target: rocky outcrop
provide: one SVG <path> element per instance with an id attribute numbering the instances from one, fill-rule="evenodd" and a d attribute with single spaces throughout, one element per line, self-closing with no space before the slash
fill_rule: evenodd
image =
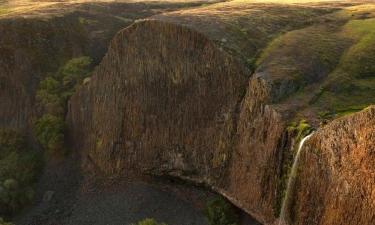
<path id="1" fill-rule="evenodd" d="M 70 100 L 68 118 L 70 140 L 74 147 L 81 152 L 84 159 L 84 167 L 94 167 L 110 176 L 123 175 L 132 170 L 162 176 L 172 176 L 206 185 L 223 195 L 264 224 L 272 224 L 278 216 L 288 174 L 288 168 L 292 162 L 295 144 L 301 137 L 303 127 L 295 128 L 298 134 L 288 131 L 289 122 L 304 118 L 298 113 L 307 107 L 299 102 L 310 104 L 311 98 L 301 100 L 300 95 L 313 93 L 339 62 L 340 57 L 351 42 L 344 37 L 335 43 L 336 31 L 350 18 L 341 16 L 345 12 L 335 13 L 336 8 L 316 5 L 312 7 L 300 5 L 251 4 L 245 1 L 233 1 L 191 10 L 185 10 L 159 15 L 137 22 L 118 33 L 112 41 L 107 54 L 90 79 Z M 295 205 L 294 213 L 300 224 L 313 225 L 319 219 L 326 225 L 331 220 L 315 212 L 319 207 L 312 208 L 304 204 L 315 204 L 309 186 L 314 186 L 312 176 L 307 174 L 301 176 L 299 200 L 303 203 Z M 271 45 L 259 59 L 259 53 L 278 33 L 301 29 L 287 36 L 281 42 Z M 301 41 L 310 42 L 312 46 L 300 49 L 295 45 Z M 362 217 L 357 220 L 369 225 L 372 217 Z M 298 54 L 283 58 L 281 54 L 284 50 Z M 330 184 L 323 174 L 318 174 L 324 183 L 316 188 Z M 310 119 L 316 126 L 319 118 L 312 113 Z M 343 140 L 332 139 L 331 145 L 341 145 Z M 321 202 L 325 209 L 335 205 L 331 202 Z M 315 165 L 314 173 L 324 173 Z M 304 64 L 298 63 L 300 58 L 310 63 Z M 372 123 L 362 126 L 372 130 Z M 336 121 L 322 130 L 333 127 Z M 357 16 L 363 16 L 363 12 L 359 12 Z M 310 141 L 315 140 L 320 131 Z M 308 165 L 310 159 L 304 158 Z M 284 64 L 290 61 L 295 64 Z"/>
<path id="2" fill-rule="evenodd" d="M 203 3 L 202 1 L 180 3 L 131 3 L 111 2 L 79 3 L 67 1 L 42 4 L 33 2 L 21 2 L 18 10 L 18 2 L 9 5 L 1 5 L 10 13 L 0 14 L 0 127 L 18 129 L 27 131 L 38 113 L 38 109 L 35 99 L 35 93 L 40 81 L 50 73 L 54 74 L 59 67 L 72 58 L 84 55 L 91 57 L 95 65 L 99 63 L 107 50 L 108 44 L 117 31 L 129 25 L 137 19 L 148 17 L 155 14 L 189 6 L 196 6 Z"/>
<path id="3" fill-rule="evenodd" d="M 375 107 L 372 106 L 359 113 L 341 118 L 318 130 L 305 145 L 300 161 L 298 178 L 295 189 L 294 207 L 292 211 L 293 224 L 342 225 L 340 224 L 355 225 L 359 224 L 368 225 L 375 223 L 375 216 L 374 212 L 375 206 L 375 166 Z"/>
<path id="4" fill-rule="evenodd" d="M 271 84 L 263 79 L 251 75 L 255 60 L 261 49 L 279 32 L 306 26 L 317 21 L 306 19 L 312 16 L 318 17 L 332 11 L 316 7 L 277 5 L 251 4 L 239 1 L 228 3 L 222 3 L 203 8 L 163 14 L 136 23 L 118 33 L 110 45 L 108 52 L 88 83 L 81 88 L 72 98 L 69 104 L 68 124 L 71 141 L 86 159 L 85 166 L 92 164 L 110 176 L 120 175 L 134 169 L 156 175 L 173 176 L 209 186 L 264 223 L 272 222 L 277 215 L 276 204 L 280 187 L 279 180 L 283 149 L 288 145 L 285 135 L 286 122 L 283 115 L 269 105 Z"/>
<path id="5" fill-rule="evenodd" d="M 82 55 L 84 51 L 85 33 L 78 21 L 68 17 L 64 18 L 55 18 L 50 20 L 36 19 L 4 19 L 0 20 L 0 30 L 1 34 L 0 41 L 0 103 L 0 126 L 5 127 L 23 129 L 28 127 L 30 118 L 37 113 L 35 105 L 35 92 L 40 80 L 45 76 L 47 72 L 56 70 L 59 64 L 71 57 Z"/>

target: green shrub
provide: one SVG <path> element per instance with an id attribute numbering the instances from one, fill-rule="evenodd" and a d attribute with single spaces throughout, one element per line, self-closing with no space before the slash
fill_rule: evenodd
<path id="1" fill-rule="evenodd" d="M 234 225 L 238 223 L 238 216 L 236 211 L 234 207 L 227 201 L 223 198 L 215 198 L 215 199 L 208 201 L 206 208 L 205 213 L 210 225 Z"/>
<path id="2" fill-rule="evenodd" d="M 70 60 L 64 65 L 54 74 L 49 74 L 45 79 L 40 82 L 39 87 L 37 93 L 37 99 L 40 104 L 44 109 L 45 112 L 53 115 L 60 116 L 64 116 L 66 109 L 66 104 L 68 99 L 74 93 L 76 89 L 89 74 L 90 73 L 92 60 L 88 57 L 81 57 L 77 58 L 74 58 Z"/>
<path id="3" fill-rule="evenodd" d="M 64 120 L 60 117 L 48 114 L 43 115 L 35 124 L 34 128 L 36 137 L 39 142 L 48 152 L 53 153 L 59 153 L 63 152 L 64 148 L 64 134 L 66 126 Z"/>
<path id="4" fill-rule="evenodd" d="M 64 139 L 65 125 L 64 120 L 67 102 L 70 97 L 74 93 L 76 89 L 89 74 L 90 73 L 92 60 L 88 57 L 84 57 L 74 58 L 70 60 L 64 65 L 54 74 L 49 74 L 45 79 L 40 82 L 36 97 L 45 114 L 40 117 L 35 123 L 34 130 L 36 138 L 45 150 L 50 153 L 64 153 Z"/>
<path id="5" fill-rule="evenodd" d="M 88 57 L 85 56 L 77 58 L 74 58 L 69 61 L 63 66 L 58 70 L 57 77 L 61 80 L 64 91 L 66 93 L 62 93 L 67 97 L 74 93 L 76 87 L 81 84 L 84 78 L 88 77 L 91 70 L 92 59 Z"/>
<path id="6" fill-rule="evenodd" d="M 293 122 L 287 127 L 288 132 L 295 132 L 296 136 L 295 141 L 296 139 L 296 143 L 299 143 L 300 140 L 307 135 L 312 131 L 312 127 L 310 126 L 306 120 L 300 120 L 299 123 Z"/>
<path id="7" fill-rule="evenodd" d="M 135 224 L 132 225 L 167 225 L 164 223 L 160 223 L 155 220 L 156 219 L 149 218 L 147 218 L 143 220 L 138 222 Z"/>
<path id="8" fill-rule="evenodd" d="M 36 95 L 37 99 L 47 112 L 56 115 L 62 115 L 64 112 L 64 100 L 61 96 L 61 91 L 62 93 L 63 88 L 60 82 L 54 78 L 52 77 L 48 77 L 46 78 L 40 82 L 39 88 Z"/>
<path id="9" fill-rule="evenodd" d="M 8 216 L 12 215 L 21 209 L 25 205 L 32 201 L 34 195 L 34 191 L 32 187 L 36 180 L 37 176 L 40 172 L 42 164 L 42 156 L 32 149 L 27 146 L 25 138 L 16 132 L 11 130 L 0 130 L 0 206 L 0 215 L 4 215 Z"/>
<path id="10" fill-rule="evenodd" d="M 24 137 L 16 132 L 17 131 L 2 129 L 0 129 L 0 159 L 7 155 L 11 152 L 17 151 L 20 149 L 21 149 L 25 148 L 26 144 Z"/>
<path id="11" fill-rule="evenodd" d="M 13 223 L 7 222 L 2 218 L 0 216 L 0 225 L 15 225 Z"/>

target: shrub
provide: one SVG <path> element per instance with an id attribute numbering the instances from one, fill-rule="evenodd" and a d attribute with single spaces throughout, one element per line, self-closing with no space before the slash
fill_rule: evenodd
<path id="1" fill-rule="evenodd" d="M 25 138 L 16 132 L 11 130 L 0 130 L 0 206 L 0 215 L 12 215 L 22 208 L 25 205 L 32 201 L 34 194 L 32 186 L 35 182 L 38 174 L 39 174 L 42 164 L 41 156 L 35 151 L 27 146 Z"/>
<path id="2" fill-rule="evenodd" d="M 64 137 L 65 125 L 64 120 L 67 102 L 69 98 L 75 91 L 78 85 L 82 83 L 83 79 L 89 75 L 92 60 L 88 57 L 80 57 L 71 59 L 54 74 L 49 74 L 45 79 L 41 81 L 37 93 L 37 99 L 45 114 L 38 119 L 35 124 L 34 130 L 36 138 L 46 151 L 50 153 L 60 153 L 64 152 Z"/>
<path id="3" fill-rule="evenodd" d="M 70 60 L 58 70 L 55 74 L 49 74 L 45 79 L 40 82 L 38 91 L 37 92 L 37 99 L 46 112 L 50 114 L 63 116 L 65 112 L 66 107 L 66 103 L 69 98 L 74 92 L 77 86 L 82 83 L 83 79 L 88 76 L 91 68 L 91 64 L 92 60 L 88 57 L 80 57 L 78 58 L 74 58 Z"/>
<path id="4" fill-rule="evenodd" d="M 46 77 L 43 81 L 40 82 L 39 88 L 36 95 L 37 99 L 47 112 L 56 115 L 62 115 L 64 112 L 64 99 L 61 98 L 62 86 L 60 82 L 54 78 L 50 77 Z"/>
<path id="5" fill-rule="evenodd" d="M 13 223 L 7 222 L 2 218 L 0 216 L 0 225 L 15 225 Z"/>
<path id="6" fill-rule="evenodd" d="M 147 218 L 143 220 L 138 222 L 135 224 L 132 225 L 167 225 L 164 223 L 160 223 L 155 220 L 156 219 L 149 218 Z"/>
<path id="7" fill-rule="evenodd" d="M 23 137 L 15 131 L 12 130 L 0 129 L 0 159 L 7 155 L 11 152 L 18 151 L 19 149 L 23 149 L 26 145 L 26 143 L 24 137 Z"/>
<path id="8" fill-rule="evenodd" d="M 92 61 L 90 57 L 82 56 L 84 57 L 74 58 L 69 61 L 63 66 L 58 70 L 57 76 L 62 82 L 62 86 L 64 87 L 65 91 L 69 92 L 74 91 L 73 89 L 79 84 L 89 75 L 91 69 L 91 65 Z"/>
<path id="9" fill-rule="evenodd" d="M 210 225 L 234 225 L 238 223 L 238 216 L 236 211 L 234 207 L 227 201 L 223 198 L 219 197 L 221 198 L 216 198 L 212 200 L 208 201 L 206 208 L 205 213 Z"/>
<path id="10" fill-rule="evenodd" d="M 296 135 L 296 143 L 299 143 L 300 140 L 307 135 L 312 132 L 312 127 L 310 126 L 306 120 L 300 120 L 299 123 L 294 122 L 289 125 L 287 129 L 290 132 L 294 132 Z"/>
<path id="11" fill-rule="evenodd" d="M 63 119 L 59 117 L 48 114 L 46 114 L 40 118 L 35 124 L 35 134 L 37 139 L 40 143 L 48 152 L 53 153 L 59 153 L 63 152 L 64 148 L 64 139 L 65 123 Z"/>

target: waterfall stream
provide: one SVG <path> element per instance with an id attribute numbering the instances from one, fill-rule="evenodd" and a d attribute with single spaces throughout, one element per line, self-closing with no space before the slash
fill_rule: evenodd
<path id="1" fill-rule="evenodd" d="M 301 152 L 303 148 L 305 141 L 306 141 L 314 134 L 312 133 L 303 138 L 300 142 L 299 145 L 293 164 L 289 177 L 285 196 L 284 197 L 280 213 L 279 224 L 280 225 L 288 225 L 289 223 L 287 216 L 289 215 L 290 203 L 290 196 L 293 192 L 293 188 L 296 180 L 297 170 L 298 165 Z"/>

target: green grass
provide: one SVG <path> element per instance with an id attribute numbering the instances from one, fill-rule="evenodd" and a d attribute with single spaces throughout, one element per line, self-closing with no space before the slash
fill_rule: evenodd
<path id="1" fill-rule="evenodd" d="M 288 102 L 300 102 L 303 110 L 312 109 L 317 117 L 323 119 L 331 119 L 359 111 L 367 106 L 375 103 L 375 18 L 375 14 L 369 14 L 366 7 L 352 7 L 352 8 L 328 15 L 330 22 L 312 26 L 299 30 L 289 32 L 276 38 L 265 48 L 255 64 L 258 72 L 264 74 L 272 83 L 272 99 L 273 103 Z"/>
<path id="2" fill-rule="evenodd" d="M 316 101 L 315 106 L 319 106 L 332 114 L 337 117 L 361 110 L 367 106 L 375 103 L 375 19 L 368 19 L 366 20 L 353 20 L 347 23 L 343 28 L 341 35 L 353 39 L 353 44 L 345 53 L 341 58 L 339 64 L 333 72 L 329 76 L 323 85 L 324 91 Z"/>
<path id="3" fill-rule="evenodd" d="M 304 87 L 312 84 L 321 82 L 335 67 L 339 62 L 340 57 L 344 50 L 344 46 L 348 45 L 349 42 L 347 38 L 341 37 L 330 29 L 323 26 L 314 26 L 303 29 L 289 32 L 273 40 L 263 52 L 256 63 L 259 71 L 267 71 L 268 76 L 272 79 L 275 95 L 273 96 L 275 101 L 280 101 L 303 90 Z"/>

